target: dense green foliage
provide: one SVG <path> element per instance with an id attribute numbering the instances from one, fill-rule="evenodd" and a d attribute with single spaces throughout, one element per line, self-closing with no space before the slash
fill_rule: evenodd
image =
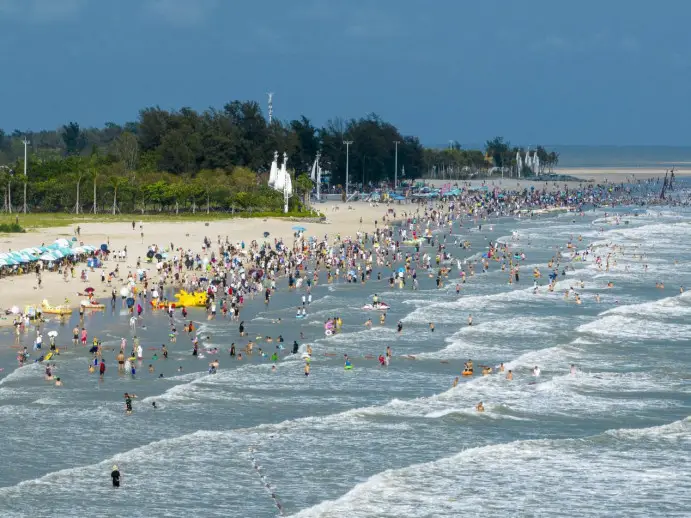
<path id="1" fill-rule="evenodd" d="M 137 121 L 122 125 L 108 123 L 102 128 L 83 129 L 73 121 L 54 131 L 0 133 L 0 187 L 4 195 L 3 210 L 21 211 L 24 194 L 24 137 L 30 141 L 28 152 L 27 203 L 29 211 L 97 212 L 168 212 L 210 210 L 275 212 L 282 210 L 282 195 L 265 186 L 273 151 L 286 152 L 296 194 L 291 200 L 290 211 L 302 210 L 313 184 L 307 175 L 317 151 L 321 153 L 321 167 L 331 186 L 345 184 L 346 160 L 345 140 L 352 141 L 349 158 L 350 185 L 377 185 L 383 181 L 393 181 L 395 165 L 395 141 L 399 141 L 398 150 L 399 179 L 422 177 L 441 167 L 461 177 L 488 169 L 491 155 L 496 165 L 511 149 L 500 139 L 494 139 L 507 149 L 487 146 L 487 154 L 454 146 L 446 150 L 424 149 L 416 137 L 402 135 L 396 127 L 374 115 L 352 120 L 335 119 L 318 129 L 305 117 L 284 123 L 275 120 L 269 125 L 256 102 L 233 101 L 222 108 L 198 112 L 189 108 L 169 112 L 155 106 L 141 110 Z"/>
<path id="2" fill-rule="evenodd" d="M 26 232 L 24 228 L 17 223 L 0 223 L 0 233 L 22 233 Z"/>

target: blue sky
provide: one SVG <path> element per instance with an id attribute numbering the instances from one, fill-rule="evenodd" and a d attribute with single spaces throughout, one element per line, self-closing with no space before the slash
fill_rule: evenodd
<path id="1" fill-rule="evenodd" d="M 0 0 L 0 127 L 8 130 L 54 128 L 73 119 L 83 126 L 134 120 L 141 107 L 156 105 L 166 108 L 221 106 L 230 99 L 255 99 L 265 104 L 266 92 L 275 91 L 275 116 L 287 120 L 304 114 L 320 125 L 333 116 L 359 117 L 373 111 L 429 145 L 445 144 L 450 138 L 465 143 L 478 143 L 499 134 L 518 144 L 688 144 L 691 113 L 691 42 L 691 1 L 610 0 L 561 2 L 552 0 L 347 0 L 253 0 Z"/>

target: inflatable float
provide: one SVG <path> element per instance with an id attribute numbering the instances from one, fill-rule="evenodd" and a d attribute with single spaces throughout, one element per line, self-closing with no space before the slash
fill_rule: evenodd
<path id="1" fill-rule="evenodd" d="M 96 302 L 92 302 L 87 300 L 83 300 L 82 302 L 81 300 L 80 306 L 85 309 L 101 310 L 105 310 L 105 305 Z"/>
<path id="2" fill-rule="evenodd" d="M 390 309 L 390 305 L 384 302 L 378 302 L 380 303 L 368 304 L 365 305 L 361 308 L 364 310 L 374 310 L 383 311 L 388 310 Z"/>
<path id="3" fill-rule="evenodd" d="M 41 303 L 42 312 L 46 314 L 50 314 L 65 315 L 72 313 L 72 309 L 68 306 L 63 305 L 59 306 L 51 306 L 45 298 Z"/>
<path id="4" fill-rule="evenodd" d="M 473 375 L 473 371 L 463 371 L 462 374 L 462 376 L 471 376 Z"/>
<path id="5" fill-rule="evenodd" d="M 176 306 L 197 307 L 205 307 L 207 302 L 207 292 L 197 292 L 189 293 L 183 290 L 178 293 L 174 295 L 177 300 Z"/>
<path id="6" fill-rule="evenodd" d="M 167 309 L 170 305 L 172 308 L 176 308 L 176 303 L 168 303 L 162 302 L 155 300 L 151 301 L 150 302 L 150 306 L 151 305 L 153 309 Z"/>

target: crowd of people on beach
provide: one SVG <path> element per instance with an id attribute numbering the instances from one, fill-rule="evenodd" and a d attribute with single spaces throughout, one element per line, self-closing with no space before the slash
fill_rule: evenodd
<path id="1" fill-rule="evenodd" d="M 287 241 L 281 238 L 233 242 L 228 237 L 204 238 L 199 250 L 176 248 L 173 243 L 151 246 L 146 258 L 137 258 L 136 267 L 123 276 L 101 277 L 104 286 L 120 281 L 129 288 L 120 292 L 111 287 L 110 306 L 122 305 L 129 313 L 133 339 L 121 338 L 119 347 L 105 345 L 85 327 L 84 310 L 72 332 L 72 347 L 88 349 L 88 372 L 106 380 L 110 363 L 117 366 L 117 375 L 135 377 L 141 369 L 156 377 L 156 360 L 169 361 L 169 349 L 188 350 L 195 359 L 210 358 L 207 371 L 212 376 L 222 368 L 221 354 L 227 353 L 231 361 L 244 361 L 254 357 L 270 363 L 274 373 L 287 355 L 300 355 L 305 378 L 313 374 L 313 344 L 305 343 L 304 331 L 285 340 L 282 319 L 273 319 L 277 332 L 271 336 L 254 336 L 242 317 L 242 309 L 250 300 L 260 296 L 268 308 L 273 294 L 285 283 L 297 299 L 295 318 L 309 317 L 314 287 L 320 284 L 347 283 L 366 285 L 372 282 L 392 288 L 418 290 L 421 276 L 432 278 L 439 291 L 450 283 L 459 297 L 472 290 L 474 276 L 494 270 L 502 272 L 509 285 L 521 283 L 521 263 L 526 260 L 516 233 L 509 242 L 499 243 L 488 240 L 485 250 L 463 259 L 455 256 L 472 252 L 470 240 L 458 237 L 464 231 L 490 229 L 498 216 L 538 217 L 538 210 L 558 207 L 571 211 L 574 219 L 583 216 L 586 207 L 634 201 L 625 186 L 598 187 L 590 185 L 579 191 L 474 191 L 466 188 L 461 196 L 446 200 L 421 200 L 414 204 L 388 204 L 382 217 L 372 221 L 373 229 L 361 229 L 352 236 L 331 235 L 311 236 L 297 230 Z M 533 293 L 552 292 L 577 262 L 589 262 L 606 273 L 626 251 L 613 245 L 605 251 L 582 243 L 582 236 L 572 236 L 547 262 L 548 275 L 536 268 L 532 270 Z M 56 376 L 60 351 L 53 333 L 46 352 L 43 341 L 44 321 L 16 318 L 16 344 L 33 329 L 33 352 L 24 347 L 16 356 L 20 367 L 33 359 L 44 364 L 44 379 L 62 388 L 64 380 Z M 227 321 L 229 325 L 237 325 L 238 338 L 225 349 L 209 345 L 194 319 L 190 319 L 189 309 L 164 295 L 178 289 L 203 295 L 205 319 Z M 167 316 L 169 329 L 168 343 L 147 347 L 145 351 L 135 331 L 162 314 Z M 390 345 L 380 352 L 362 357 L 366 360 L 376 360 L 380 368 L 390 368 L 396 358 Z M 500 374 L 510 381 L 518 374 L 501 363 L 497 366 L 480 365 L 481 376 Z M 386 326 L 389 307 L 375 294 L 367 308 L 378 312 L 378 326 Z M 581 305 L 584 284 L 581 280 L 564 291 L 564 299 Z M 325 337 L 342 332 L 343 320 L 336 314 L 324 322 Z M 472 358 L 466 361 L 451 385 L 457 387 L 461 378 L 477 375 Z M 125 411 L 131 415 L 136 394 L 124 393 Z M 345 352 L 343 356 L 344 371 L 354 370 L 356 359 Z M 529 373 L 537 380 L 542 372 L 537 364 Z M 377 326 L 370 316 L 363 324 L 367 330 Z M 404 332 L 403 321 L 395 323 L 398 336 Z M 478 402 L 474 410 L 484 413 L 486 404 Z M 467 326 L 477 325 L 473 315 L 468 315 Z M 150 260 L 155 274 L 141 266 Z M 428 333 L 435 332 L 435 322 L 428 322 Z M 405 354 L 401 359 L 416 360 L 415 356 Z M 570 365 L 571 375 L 576 375 L 576 366 Z M 452 237 L 454 224 L 460 230 Z M 599 294 L 594 294 L 594 302 L 600 302 Z M 611 281 L 601 289 L 612 288 Z"/>

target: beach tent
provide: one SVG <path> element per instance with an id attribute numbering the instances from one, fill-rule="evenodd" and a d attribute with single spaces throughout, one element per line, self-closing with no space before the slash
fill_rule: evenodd
<path id="1" fill-rule="evenodd" d="M 69 248 L 70 246 L 70 241 L 67 241 L 69 240 L 62 238 L 60 238 L 55 240 L 54 244 L 58 246 L 59 247 Z"/>

